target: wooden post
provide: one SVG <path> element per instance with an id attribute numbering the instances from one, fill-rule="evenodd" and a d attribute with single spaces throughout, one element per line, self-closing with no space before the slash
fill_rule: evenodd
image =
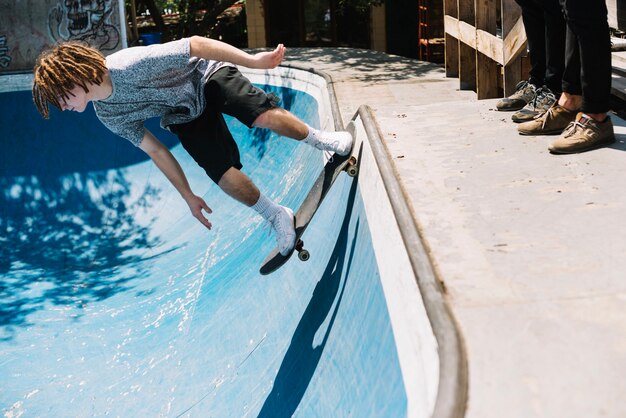
<path id="1" fill-rule="evenodd" d="M 474 33 L 473 44 L 467 43 L 472 41 L 471 37 L 459 37 L 463 42 L 459 42 L 459 77 L 461 90 L 476 90 L 476 63 L 475 40 L 475 35 Z M 459 23 L 465 22 L 473 28 L 475 21 L 474 0 L 458 0 Z M 464 28 L 464 25 L 460 25 L 459 28 Z"/>
<path id="2" fill-rule="evenodd" d="M 449 19 L 444 20 L 445 30 L 445 69 L 447 77 L 459 77 L 459 38 L 449 34 L 455 30 L 448 25 L 455 25 L 455 22 Z M 444 15 L 449 16 L 455 19 L 458 19 L 458 5 L 457 0 L 444 0 Z"/>
<path id="3" fill-rule="evenodd" d="M 498 63 L 488 55 L 481 52 L 483 50 L 493 50 L 492 45 L 493 39 L 496 35 L 497 27 L 496 0 L 475 0 L 476 20 L 476 25 L 477 33 L 476 40 L 477 44 L 476 53 L 476 76 L 477 78 L 476 85 L 477 99 L 483 99 L 499 97 L 498 84 L 500 73 Z M 487 35 L 493 36 L 482 36 L 483 32 Z"/>
<path id="4" fill-rule="evenodd" d="M 528 74 L 522 74 L 522 60 L 521 56 L 526 48 L 526 37 L 521 15 L 521 9 L 514 0 L 502 0 L 502 6 L 503 14 L 502 18 L 503 34 L 503 79 L 504 96 L 508 96 L 514 93 L 516 84 L 521 80 L 528 78 Z"/>
<path id="5" fill-rule="evenodd" d="M 526 47 L 526 37 L 521 15 L 521 10 L 514 0 L 444 0 L 445 15 L 444 19 L 446 46 L 446 75 L 450 77 L 459 76 L 461 89 L 471 89 L 476 91 L 479 99 L 501 96 L 500 84 L 507 96 L 513 92 L 517 83 L 528 76 L 523 71 L 521 56 Z M 498 4 L 501 8 L 502 36 L 497 37 Z"/>

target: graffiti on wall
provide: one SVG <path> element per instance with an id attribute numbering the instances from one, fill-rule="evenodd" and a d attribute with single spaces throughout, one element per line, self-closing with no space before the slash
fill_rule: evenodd
<path id="1" fill-rule="evenodd" d="M 4 35 L 0 35 L 0 68 L 8 68 L 8 67 L 11 62 L 11 58 L 8 53 L 9 49 L 6 42 L 6 36 Z"/>
<path id="2" fill-rule="evenodd" d="M 117 48 L 120 42 L 120 34 L 117 27 L 112 24 L 111 17 L 113 13 L 112 0 L 61 0 L 58 4 L 51 8 L 48 15 L 48 25 L 51 37 L 57 42 L 61 41 L 76 40 L 84 41 L 101 50 L 112 50 Z"/>

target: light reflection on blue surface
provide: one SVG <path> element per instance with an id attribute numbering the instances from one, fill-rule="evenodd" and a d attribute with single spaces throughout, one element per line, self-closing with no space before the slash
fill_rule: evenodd
<path id="1" fill-rule="evenodd" d="M 304 265 L 295 258 L 272 276 L 260 276 L 257 269 L 275 243 L 261 219 L 250 210 L 226 197 L 191 159 L 173 137 L 151 122 L 149 126 L 170 148 L 186 171 L 193 189 L 213 208 L 213 231 L 207 231 L 188 212 L 185 202 L 144 154 L 103 130 L 90 109 L 84 115 L 54 112 L 48 122 L 41 121 L 27 92 L 0 94 L 0 112 L 14 122 L 0 128 L 4 152 L 0 158 L 0 242 L 1 246 L 0 361 L 0 407 L 4 414 L 31 416 L 99 416 L 288 417 L 293 415 L 305 417 L 397 417 L 406 415 L 406 395 L 357 181 L 342 174 L 303 237 L 314 258 Z M 295 209 L 303 200 L 322 165 L 320 151 L 258 130 L 249 130 L 233 119 L 227 120 L 240 146 L 245 170 L 268 196 Z M 284 106 L 314 126 L 319 125 L 317 104 L 309 95 L 293 90 L 263 86 L 282 96 Z"/>

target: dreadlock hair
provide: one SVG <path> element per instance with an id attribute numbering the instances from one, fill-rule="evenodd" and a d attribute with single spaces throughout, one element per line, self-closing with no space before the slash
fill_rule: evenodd
<path id="1" fill-rule="evenodd" d="M 83 88 L 87 94 L 88 90 L 87 84 L 93 84 L 100 85 L 107 70 L 104 55 L 94 48 L 75 41 L 60 43 L 51 49 L 45 51 L 40 55 L 34 68 L 34 80 L 32 90 L 33 100 L 38 110 L 46 120 L 49 116 L 49 103 L 61 109 L 60 99 L 67 100 L 71 91 L 77 85 Z"/>

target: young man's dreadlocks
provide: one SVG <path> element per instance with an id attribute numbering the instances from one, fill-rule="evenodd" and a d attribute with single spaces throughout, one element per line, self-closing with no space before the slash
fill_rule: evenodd
<path id="1" fill-rule="evenodd" d="M 87 84 L 101 85 L 106 70 L 105 56 L 96 49 L 77 42 L 67 42 L 58 45 L 53 48 L 42 53 L 39 57 L 34 69 L 34 81 L 32 91 L 34 103 L 44 118 L 49 118 L 49 103 L 61 109 L 60 99 L 67 99 L 72 89 L 78 85 L 88 92 Z"/>

